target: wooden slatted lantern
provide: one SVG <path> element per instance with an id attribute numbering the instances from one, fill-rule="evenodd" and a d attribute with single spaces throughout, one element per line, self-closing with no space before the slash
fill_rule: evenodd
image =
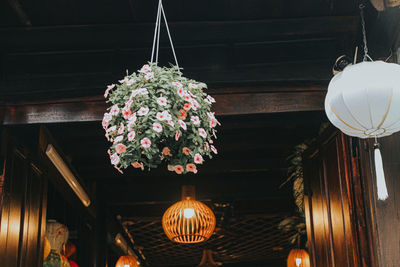
<path id="1" fill-rule="evenodd" d="M 162 224 L 164 231 L 169 239 L 174 242 L 181 243 L 198 243 L 203 242 L 209 239 L 213 233 L 216 225 L 216 219 L 214 214 L 209 207 L 201 202 L 195 200 L 195 190 L 194 186 L 183 186 L 182 193 L 182 200 L 168 208 L 164 214 L 162 220 Z"/>
<path id="2" fill-rule="evenodd" d="M 115 266 L 116 267 L 138 267 L 139 265 L 136 258 L 134 256 L 128 255 L 126 256 L 121 256 L 117 262 Z"/>
<path id="3" fill-rule="evenodd" d="M 310 267 L 310 259 L 309 255 L 307 251 L 303 249 L 293 249 L 289 254 L 288 258 L 287 259 L 287 267 Z"/>

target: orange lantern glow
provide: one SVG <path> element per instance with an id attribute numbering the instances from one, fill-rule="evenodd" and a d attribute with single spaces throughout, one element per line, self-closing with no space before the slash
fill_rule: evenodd
<path id="1" fill-rule="evenodd" d="M 138 267 L 139 265 L 136 258 L 133 256 L 127 255 L 129 256 L 121 256 L 117 262 L 115 266 L 116 267 Z"/>
<path id="2" fill-rule="evenodd" d="M 181 243 L 198 243 L 203 242 L 209 239 L 213 233 L 216 225 L 216 219 L 214 214 L 209 207 L 201 202 L 195 200 L 195 191 L 194 186 L 183 186 L 182 193 L 182 201 L 176 203 L 169 208 L 167 210 L 164 214 L 162 220 L 162 224 L 164 231 L 169 239 L 174 242 Z"/>
<path id="3" fill-rule="evenodd" d="M 307 251 L 302 249 L 293 249 L 289 254 L 287 261 L 287 267 L 310 267 L 310 259 L 309 255 Z"/>
<path id="4" fill-rule="evenodd" d="M 47 258 L 51 251 L 51 246 L 49 241 L 46 236 L 44 239 L 44 252 L 43 259 L 45 260 Z"/>

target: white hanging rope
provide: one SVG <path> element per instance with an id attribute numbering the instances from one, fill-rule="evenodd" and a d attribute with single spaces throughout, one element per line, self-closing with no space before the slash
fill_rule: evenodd
<path id="1" fill-rule="evenodd" d="M 157 15 L 155 26 L 153 42 L 151 58 L 151 63 L 153 63 L 156 42 L 157 38 L 157 34 L 159 26 L 159 22 L 161 14 L 161 0 L 159 0 Z"/>
<path id="2" fill-rule="evenodd" d="M 178 63 L 176 54 L 173 43 L 168 24 L 164 9 L 162 4 L 162 0 L 159 0 L 158 9 L 155 28 L 154 33 L 153 43 L 152 50 L 151 59 L 151 63 L 156 62 L 154 63 L 158 64 L 159 52 L 160 35 L 161 23 L 161 19 L 163 16 L 166 27 L 169 39 L 173 54 L 176 65 L 179 70 L 179 65 Z M 154 57 L 155 54 L 155 59 Z"/>
<path id="3" fill-rule="evenodd" d="M 383 166 L 383 162 L 379 146 L 377 143 L 375 143 L 374 152 L 375 169 L 377 186 L 377 190 L 378 200 L 382 200 L 383 201 L 387 199 L 388 197 L 388 193 L 385 178 Z"/>

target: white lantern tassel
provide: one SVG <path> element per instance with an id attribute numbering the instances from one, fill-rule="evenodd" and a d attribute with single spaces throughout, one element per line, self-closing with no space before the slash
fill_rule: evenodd
<path id="1" fill-rule="evenodd" d="M 377 189 L 378 199 L 383 201 L 387 199 L 388 197 L 388 193 L 386 185 L 382 158 L 381 153 L 379 147 L 380 146 L 376 144 L 374 150 L 375 165 L 377 184 Z"/>

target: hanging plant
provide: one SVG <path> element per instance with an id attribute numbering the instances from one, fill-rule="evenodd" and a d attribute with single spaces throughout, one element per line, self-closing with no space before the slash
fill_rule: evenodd
<path id="1" fill-rule="evenodd" d="M 197 172 L 197 165 L 203 163 L 205 156 L 212 158 L 212 153 L 217 154 L 217 150 L 213 144 L 213 140 L 216 136 L 215 128 L 219 123 L 211 110 L 211 105 L 215 102 L 214 98 L 205 93 L 206 84 L 183 77 L 178 68 L 174 66 L 170 68 L 160 67 L 153 63 L 144 66 L 136 73 L 128 75 L 117 84 L 113 84 L 108 87 L 104 95 L 112 105 L 104 115 L 102 123 L 106 133 L 106 137 L 112 144 L 108 151 L 112 164 L 119 170 L 127 168 L 131 165 L 136 168 L 157 168 L 164 160 L 168 165 L 168 169 L 177 173 Z"/>

